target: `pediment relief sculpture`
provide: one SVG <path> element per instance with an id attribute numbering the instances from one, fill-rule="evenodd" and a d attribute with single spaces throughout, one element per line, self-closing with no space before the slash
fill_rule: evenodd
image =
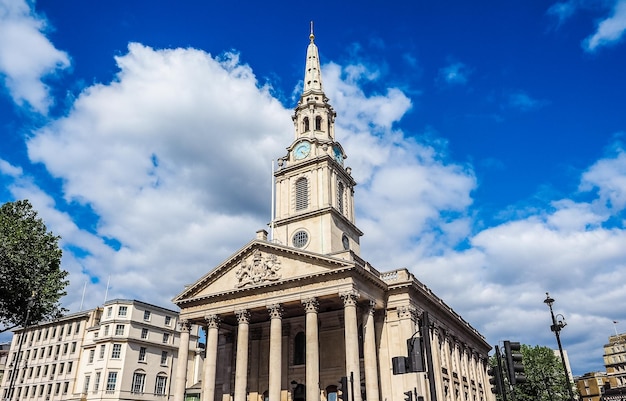
<path id="1" fill-rule="evenodd" d="M 267 282 L 276 281 L 281 278 L 280 269 L 280 262 L 276 255 L 270 254 L 264 256 L 259 250 L 255 250 L 252 257 L 242 262 L 236 272 L 237 282 L 235 287 L 241 288 L 247 285 L 255 285 Z"/>

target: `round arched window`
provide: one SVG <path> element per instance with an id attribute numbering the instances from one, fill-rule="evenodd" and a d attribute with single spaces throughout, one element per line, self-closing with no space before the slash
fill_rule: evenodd
<path id="1" fill-rule="evenodd" d="M 306 246 L 308 242 L 309 238 L 308 234 L 305 230 L 301 230 L 296 232 L 293 236 L 292 241 L 293 246 L 297 248 L 302 248 Z"/>
<path id="2" fill-rule="evenodd" d="M 343 234 L 342 239 L 342 243 L 345 251 L 350 249 L 350 245 L 349 240 L 346 234 Z"/>

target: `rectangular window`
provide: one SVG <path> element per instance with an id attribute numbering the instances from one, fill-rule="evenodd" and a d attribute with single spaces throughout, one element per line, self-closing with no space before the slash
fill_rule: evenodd
<path id="1" fill-rule="evenodd" d="M 71 361 L 67 363 L 67 373 L 71 373 L 73 364 L 73 362 Z"/>
<path id="2" fill-rule="evenodd" d="M 111 392 L 115 391 L 117 375 L 117 372 L 109 372 L 107 380 L 106 390 L 107 392 Z"/>
<path id="3" fill-rule="evenodd" d="M 61 326 L 59 334 L 59 337 L 62 337 L 64 332 L 64 327 L 66 326 Z"/>
<path id="4" fill-rule="evenodd" d="M 41 330 L 38 330 L 37 335 L 37 341 L 40 341 L 41 340 L 42 332 Z"/>
<path id="5" fill-rule="evenodd" d="M 146 375 L 142 373 L 134 373 L 133 380 L 133 382 L 131 392 L 134 393 L 143 393 L 144 391 L 145 379 Z"/>
<path id="6" fill-rule="evenodd" d="M 52 333 L 52 337 L 53 339 L 56 335 L 56 327 L 53 327 Z"/>
<path id="7" fill-rule="evenodd" d="M 49 367 L 49 365 L 44 365 L 43 375 L 44 377 L 47 376 Z"/>
<path id="8" fill-rule="evenodd" d="M 39 386 L 39 395 L 40 397 L 43 396 L 45 387 L 46 386 L 42 384 L 42 385 Z"/>
<path id="9" fill-rule="evenodd" d="M 60 363 L 59 366 L 59 375 L 63 374 L 65 364 L 64 363 Z"/>
<path id="10" fill-rule="evenodd" d="M 105 355 L 105 345 L 103 344 L 99 346 L 101 347 L 100 348 L 99 359 L 103 359 Z"/>
<path id="11" fill-rule="evenodd" d="M 107 310 L 107 317 L 111 317 L 112 315 L 112 307 L 108 307 Z"/>
<path id="12" fill-rule="evenodd" d="M 60 384 L 62 383 L 57 382 L 55 385 L 55 395 L 58 395 L 60 391 Z"/>
<path id="13" fill-rule="evenodd" d="M 127 306 L 121 306 L 119 307 L 118 316 L 123 317 L 127 315 Z"/>
<path id="14" fill-rule="evenodd" d="M 147 328 L 143 328 L 142 331 L 141 335 L 141 339 L 147 339 L 148 335 L 148 330 Z"/>
<path id="15" fill-rule="evenodd" d="M 109 327 L 110 327 L 109 325 L 105 325 L 104 327 L 104 331 L 103 335 L 106 336 L 110 335 L 109 334 Z"/>
<path id="16" fill-rule="evenodd" d="M 55 357 L 59 357 L 58 356 L 60 352 L 61 346 L 62 345 L 58 344 L 55 347 Z"/>
<path id="17" fill-rule="evenodd" d="M 43 358 L 44 356 L 45 351 L 45 347 L 43 347 L 40 349 L 40 353 L 39 358 Z"/>
<path id="18" fill-rule="evenodd" d="M 146 360 L 146 347 L 140 347 L 139 353 L 139 357 L 138 361 L 143 362 L 147 361 Z"/>
<path id="19" fill-rule="evenodd" d="M 69 387 L 69 382 L 64 382 L 63 390 L 63 394 L 67 394 Z"/>
<path id="20" fill-rule="evenodd" d="M 75 353 L 77 345 L 76 341 L 71 343 L 71 348 L 70 353 Z"/>
<path id="21" fill-rule="evenodd" d="M 48 339 L 49 332 L 49 328 L 46 328 L 44 336 L 44 340 Z"/>
<path id="22" fill-rule="evenodd" d="M 111 356 L 112 359 L 119 359 L 121 355 L 121 344 L 113 344 Z"/>
<path id="23" fill-rule="evenodd" d="M 84 380 L 83 393 L 87 393 L 89 388 L 90 379 L 90 375 L 86 375 Z"/>
<path id="24" fill-rule="evenodd" d="M 52 374 L 53 376 L 56 370 L 56 364 L 52 364 L 51 367 L 50 375 L 52 376 Z"/>
<path id="25" fill-rule="evenodd" d="M 167 365 L 167 361 L 168 353 L 167 351 L 162 351 L 161 360 L 160 364 L 165 366 Z"/>
<path id="26" fill-rule="evenodd" d="M 95 349 L 91 349 L 89 352 L 88 364 L 89 363 L 93 363 L 95 354 Z"/>
<path id="27" fill-rule="evenodd" d="M 47 356 L 50 357 L 52 354 L 53 347 L 51 346 L 48 347 L 48 352 Z"/>
<path id="28" fill-rule="evenodd" d="M 125 325 L 121 324 L 123 325 L 118 325 L 116 326 L 115 335 L 118 336 L 123 336 L 124 334 Z"/>
<path id="29" fill-rule="evenodd" d="M 165 395 L 165 391 L 167 382 L 167 377 L 163 376 L 157 376 L 156 380 L 155 389 L 155 394 L 158 395 Z"/>
<path id="30" fill-rule="evenodd" d="M 37 348 L 33 349 L 32 358 L 33 360 L 36 359 L 37 355 L 37 349 L 35 349 Z"/>
<path id="31" fill-rule="evenodd" d="M 163 343 L 166 344 L 168 343 L 169 339 L 169 335 L 168 333 L 164 333 L 163 336 Z"/>
<path id="32" fill-rule="evenodd" d="M 165 316 L 165 326 L 170 326 L 171 322 L 171 317 L 169 316 Z"/>
<path id="33" fill-rule="evenodd" d="M 63 354 L 66 355 L 68 351 L 69 344 L 67 343 L 66 342 L 63 346 Z"/>
<path id="34" fill-rule="evenodd" d="M 67 336 L 70 336 L 72 332 L 72 323 L 69 323 L 68 325 Z"/>
<path id="35" fill-rule="evenodd" d="M 147 310 L 145 311 L 144 312 L 144 318 L 143 316 L 144 321 L 149 321 L 151 316 L 151 312 Z"/>
<path id="36" fill-rule="evenodd" d="M 33 369 L 35 369 L 31 366 L 29 369 L 29 373 L 28 377 L 31 378 L 33 377 Z"/>
<path id="37" fill-rule="evenodd" d="M 99 389 L 99 384 L 101 376 L 101 372 L 96 372 L 95 374 L 94 391 L 95 392 L 97 392 Z"/>
<path id="38" fill-rule="evenodd" d="M 30 357 L 30 352 L 32 351 L 28 350 L 27 350 L 25 358 L 27 361 Z"/>
<path id="39" fill-rule="evenodd" d="M 37 366 L 36 371 L 36 376 L 34 377 L 40 377 L 41 370 L 41 366 Z"/>

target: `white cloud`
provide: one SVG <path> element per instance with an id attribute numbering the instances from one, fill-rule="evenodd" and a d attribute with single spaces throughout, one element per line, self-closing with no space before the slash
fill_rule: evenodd
<path id="1" fill-rule="evenodd" d="M 508 106 L 511 108 L 522 111 L 530 111 L 535 109 L 540 108 L 548 104 L 548 101 L 532 98 L 530 95 L 523 91 L 516 91 L 508 95 Z"/>
<path id="2" fill-rule="evenodd" d="M 597 190 L 598 194 L 598 198 L 596 202 L 600 207 L 611 209 L 614 213 L 618 213 L 626 208 L 626 154 L 624 150 L 618 149 L 615 157 L 606 158 L 598 161 L 583 174 L 579 189 L 585 191 Z"/>
<path id="3" fill-rule="evenodd" d="M 14 102 L 21 106 L 27 103 L 37 112 L 45 114 L 52 103 L 47 85 L 41 79 L 54 73 L 58 70 L 66 68 L 70 65 L 69 56 L 64 52 L 57 50 L 44 34 L 46 27 L 46 21 L 32 12 L 25 0 L 0 0 L 0 76 L 4 77 L 4 82 Z"/>
<path id="4" fill-rule="evenodd" d="M 614 44 L 621 40 L 626 30 L 626 0 L 616 0 L 611 16 L 599 22 L 595 33 L 583 41 L 583 48 L 587 51 L 592 52 L 603 46 Z"/>
<path id="5" fill-rule="evenodd" d="M 53 176 L 61 178 L 66 201 L 91 209 L 96 215 L 95 232 L 100 238 L 120 242 L 121 250 L 89 255 L 84 261 L 86 269 L 103 283 L 111 276 L 110 296 L 137 297 L 166 305 L 173 296 L 251 238 L 256 230 L 265 227 L 270 215 L 271 160 L 283 155 L 285 146 L 292 135 L 291 114 L 269 95 L 269 88 L 260 88 L 250 68 L 239 63 L 236 53 L 214 58 L 202 51 L 181 49 L 156 51 L 138 44 L 130 44 L 128 54 L 116 58 L 120 70 L 114 82 L 90 86 L 79 96 L 68 115 L 39 130 L 28 143 L 29 157 L 35 162 L 42 162 Z M 149 279 L 140 281 L 131 279 L 139 275 Z M 158 277 L 173 277 L 165 282 Z"/>
<path id="6" fill-rule="evenodd" d="M 569 1 L 556 3 L 549 8 L 547 12 L 548 15 L 552 15 L 557 17 L 558 21 L 558 25 L 562 24 L 574 14 L 580 6 L 580 0 L 571 0 Z"/>
<path id="7" fill-rule="evenodd" d="M 450 85 L 463 85 L 467 83 L 470 71 L 464 63 L 456 62 L 440 69 L 438 75 L 438 79 Z"/>

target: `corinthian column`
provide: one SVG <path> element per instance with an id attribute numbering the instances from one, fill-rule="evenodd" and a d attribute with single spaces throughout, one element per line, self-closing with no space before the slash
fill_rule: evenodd
<path id="1" fill-rule="evenodd" d="M 271 319 L 270 324 L 270 342 L 269 365 L 269 401 L 280 401 L 282 370 L 281 361 L 282 363 L 282 315 L 283 311 L 281 305 L 275 304 L 267 307 Z"/>
<path id="2" fill-rule="evenodd" d="M 187 367 L 189 348 L 189 344 L 191 325 L 189 321 L 185 320 L 179 322 L 181 330 L 179 348 L 178 352 L 174 388 L 174 401 L 183 401 L 185 392 L 186 383 Z"/>
<path id="3" fill-rule="evenodd" d="M 306 401 L 320 401 L 319 374 L 319 351 L 318 328 L 318 302 L 316 298 L 302 299 L 302 304 L 304 305 L 306 314 Z"/>
<path id="4" fill-rule="evenodd" d="M 371 301 L 365 314 L 364 331 L 364 363 L 365 373 L 366 397 L 368 401 L 379 401 L 378 375 L 377 356 L 375 340 L 375 325 L 374 320 L 375 306 L 375 302 Z"/>
<path id="5" fill-rule="evenodd" d="M 349 387 L 354 389 L 354 393 L 350 400 L 357 401 L 361 401 L 360 382 L 359 343 L 358 334 L 357 311 L 357 301 L 360 295 L 355 291 L 341 293 L 340 295 L 344 303 L 345 329 L 345 353 L 346 375 L 349 379 L 352 375 L 354 381 L 353 385 Z"/>
<path id="6" fill-rule="evenodd" d="M 206 353 L 203 371 L 204 369 L 202 385 L 202 401 L 214 401 L 215 397 L 216 364 L 219 327 L 220 318 L 216 315 L 209 315 L 205 317 L 207 333 Z"/>
<path id="7" fill-rule="evenodd" d="M 246 310 L 235 311 L 238 319 L 237 344 L 236 356 L 235 379 L 235 386 L 234 401 L 246 401 L 247 395 L 247 381 L 248 359 L 248 349 L 249 323 L 250 313 Z"/>

